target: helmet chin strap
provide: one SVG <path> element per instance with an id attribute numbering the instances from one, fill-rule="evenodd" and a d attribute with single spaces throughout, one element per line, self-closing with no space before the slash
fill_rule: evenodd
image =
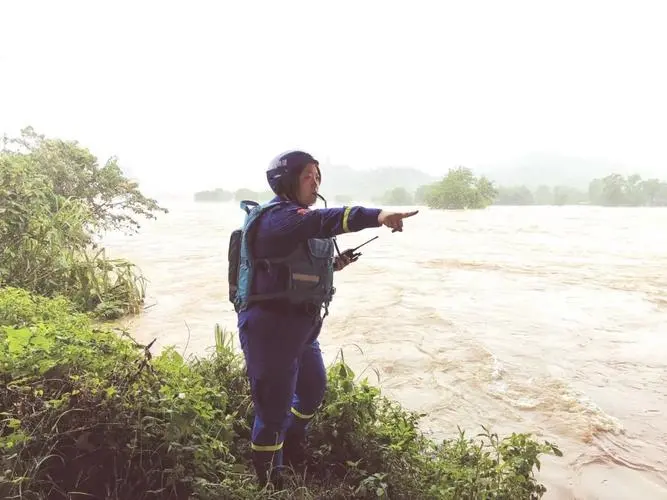
<path id="1" fill-rule="evenodd" d="M 341 257 L 341 253 L 337 244 L 336 237 L 332 238 L 334 246 L 339 257 Z M 319 191 L 316 195 L 318 198 L 322 200 L 325 206 L 325 208 L 328 208 L 327 202 L 325 198 L 321 195 L 320 196 Z"/>

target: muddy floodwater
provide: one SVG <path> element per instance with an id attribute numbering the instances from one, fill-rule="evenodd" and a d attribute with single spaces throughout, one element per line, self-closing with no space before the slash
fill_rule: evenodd
<path id="1" fill-rule="evenodd" d="M 455 435 L 457 424 L 475 433 L 483 423 L 498 432 L 529 431 L 559 444 L 565 457 L 544 459 L 540 478 L 550 489 L 544 498 L 616 499 L 667 499 L 667 209 L 576 207 L 493 207 L 482 211 L 441 212 L 425 209 L 407 222 L 405 232 L 393 234 L 384 227 L 338 237 L 342 251 L 377 234 L 381 237 L 364 248 L 362 259 L 336 275 L 337 294 L 320 337 L 327 362 L 331 362 L 342 348 L 346 361 L 377 383 L 376 368 L 383 391 L 409 408 L 429 414 L 423 421 L 424 430 L 438 438 Z M 144 224 L 139 236 L 108 235 L 106 242 L 113 255 L 126 257 L 138 264 L 150 281 L 147 311 L 129 324 L 135 336 L 143 340 L 158 339 L 156 348 L 170 344 L 185 348 L 189 333 L 188 353 L 204 353 L 214 342 L 213 327 L 216 322 L 234 331 L 237 318 L 227 298 L 227 248 L 230 231 L 242 224 L 243 214 L 236 204 L 201 204 L 180 201 L 166 204 L 172 213 Z"/>

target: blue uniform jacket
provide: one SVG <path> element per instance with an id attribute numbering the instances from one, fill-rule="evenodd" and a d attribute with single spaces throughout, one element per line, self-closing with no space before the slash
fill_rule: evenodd
<path id="1" fill-rule="evenodd" d="M 252 250 L 255 258 L 288 256 L 300 244 L 311 238 L 328 238 L 348 232 L 355 232 L 368 228 L 379 227 L 378 216 L 381 210 L 356 206 L 324 209 L 307 209 L 294 202 L 290 202 L 266 212 L 258 219 Z M 320 324 L 307 315 L 288 311 L 268 310 L 256 304 L 238 314 L 238 325 L 241 343 L 246 356 L 249 376 L 258 377 L 281 368 L 294 368 L 304 346 L 318 336 Z M 262 282 L 263 291 L 270 291 L 283 277 L 259 272 L 256 276 L 256 283 Z M 279 201 L 278 197 L 271 201 Z"/>

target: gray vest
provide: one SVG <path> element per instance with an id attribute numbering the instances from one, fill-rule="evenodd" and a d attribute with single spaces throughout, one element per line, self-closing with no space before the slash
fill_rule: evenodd
<path id="1" fill-rule="evenodd" d="M 275 257 L 258 259 L 253 256 L 252 244 L 255 225 L 263 213 L 278 206 L 284 202 L 274 202 L 254 207 L 246 216 L 240 240 L 240 258 L 235 303 L 237 310 L 245 310 L 250 304 L 267 300 L 286 299 L 291 303 L 297 305 L 309 303 L 317 307 L 328 306 L 335 292 L 333 285 L 334 246 L 332 239 L 310 239 L 297 245 L 296 249 L 285 257 Z M 253 294 L 254 274 L 258 265 L 267 266 L 269 271 L 273 265 L 287 268 L 288 278 L 283 290 L 271 292 L 260 290 Z"/>

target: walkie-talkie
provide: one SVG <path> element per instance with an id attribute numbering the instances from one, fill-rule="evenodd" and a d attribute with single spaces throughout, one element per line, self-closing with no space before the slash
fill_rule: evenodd
<path id="1" fill-rule="evenodd" d="M 362 254 L 356 251 L 365 245 L 378 238 L 380 236 L 375 236 L 367 241 L 352 249 L 345 250 L 342 254 L 343 255 L 349 256 L 351 261 L 352 262 L 356 261 Z"/>

